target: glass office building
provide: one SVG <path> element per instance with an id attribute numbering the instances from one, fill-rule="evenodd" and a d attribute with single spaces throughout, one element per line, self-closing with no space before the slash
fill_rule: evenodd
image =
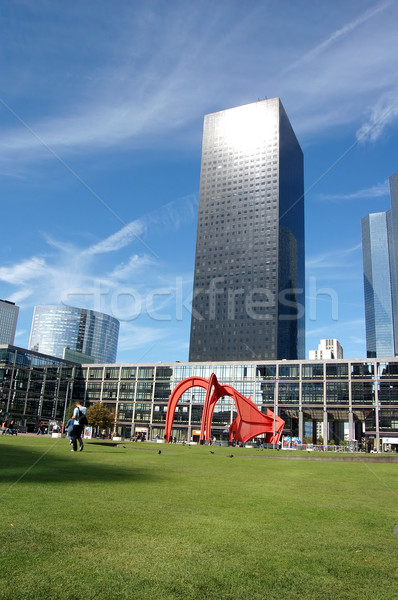
<path id="1" fill-rule="evenodd" d="M 389 178 L 390 192 L 391 208 L 388 212 L 388 235 L 389 249 L 390 267 L 391 287 L 393 319 L 394 354 L 398 356 L 398 171 Z"/>
<path id="2" fill-rule="evenodd" d="M 15 303 L 5 300 L 0 300 L 0 344 L 13 344 L 14 342 L 15 334 L 19 311 L 19 307 L 15 305 Z"/>
<path id="3" fill-rule="evenodd" d="M 87 406 L 100 401 L 115 413 L 114 430 L 120 437 L 128 439 L 142 433 L 148 439 L 163 439 L 169 396 L 178 383 L 189 376 L 209 377 L 214 372 L 221 384 L 230 384 L 246 397 L 250 396 L 261 411 L 265 412 L 269 408 L 285 420 L 284 435 L 296 436 L 304 440 L 309 431 L 315 441 L 321 423 L 325 445 L 332 440 L 337 444 L 345 439 L 370 442 L 380 449 L 385 440 L 398 440 L 398 359 L 365 359 L 302 361 L 247 361 L 210 363 L 102 364 L 80 365 L 10 346 L 1 346 L 0 351 L 0 414 L 12 416 L 18 425 L 33 430 L 39 419 L 48 422 L 51 418 L 62 422 L 66 403 L 79 399 Z M 184 437 L 189 440 L 198 439 L 205 396 L 205 389 L 193 387 L 182 396 L 176 408 L 172 434 L 179 442 Z M 235 406 L 231 398 L 219 399 L 215 407 L 211 434 L 218 440 L 228 440 L 228 427 L 236 417 Z"/>
<path id="4" fill-rule="evenodd" d="M 206 115 L 204 121 L 198 223 L 197 232 L 189 361 L 291 359 L 304 358 L 304 232 L 303 155 L 279 97 Z"/>
<path id="5" fill-rule="evenodd" d="M 0 419 L 4 421 L 13 419 L 21 432 L 35 431 L 39 422 L 49 423 L 51 419 L 61 424 L 65 419 L 65 411 L 67 406 L 71 401 L 72 383 L 78 372 L 79 366 L 71 362 L 13 346 L 0 346 Z"/>
<path id="6" fill-rule="evenodd" d="M 120 323 L 116 318 L 106 314 L 91 310 L 62 305 L 58 306 L 35 306 L 29 343 L 29 349 L 56 357 L 63 358 L 65 348 L 91 356 L 97 362 L 106 363 L 115 362 L 116 358 Z"/>
<path id="7" fill-rule="evenodd" d="M 389 256 L 387 226 L 387 212 L 369 214 L 362 219 L 362 236 L 364 279 L 365 314 L 366 330 L 367 357 L 388 356 L 394 356 L 393 321 Z"/>
<path id="8" fill-rule="evenodd" d="M 366 335 L 367 357 L 373 357 L 394 356 L 398 354 L 398 172 L 390 177 L 391 209 L 385 212 L 369 214 L 362 219 L 362 240 Z"/>

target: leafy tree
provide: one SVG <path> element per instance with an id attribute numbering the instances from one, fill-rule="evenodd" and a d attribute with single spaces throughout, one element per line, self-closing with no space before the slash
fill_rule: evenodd
<path id="1" fill-rule="evenodd" d="M 75 403 L 72 403 L 68 405 L 65 411 L 65 423 L 72 417 L 75 406 Z"/>
<path id="2" fill-rule="evenodd" d="M 96 430 L 104 428 L 111 428 L 114 422 L 115 414 L 108 409 L 102 402 L 97 402 L 90 406 L 87 411 L 87 417 L 89 425 L 96 428 Z"/>

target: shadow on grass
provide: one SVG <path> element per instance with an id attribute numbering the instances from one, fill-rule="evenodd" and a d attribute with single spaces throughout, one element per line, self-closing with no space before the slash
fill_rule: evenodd
<path id="1" fill-rule="evenodd" d="M 85 443 L 84 451 L 73 453 L 65 440 L 55 442 L 50 439 L 39 440 L 28 443 L 18 444 L 19 439 L 13 438 L 12 443 L 0 444 L 0 482 L 5 483 L 45 483 L 82 481 L 86 483 L 101 481 L 150 481 L 157 477 L 154 472 L 140 466 L 135 465 L 131 460 L 118 460 L 118 454 L 120 459 L 126 454 L 126 449 L 109 445 L 97 445 Z"/>

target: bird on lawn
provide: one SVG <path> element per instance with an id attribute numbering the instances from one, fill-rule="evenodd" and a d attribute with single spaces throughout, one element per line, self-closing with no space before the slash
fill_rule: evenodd
<path id="1" fill-rule="evenodd" d="M 158 454 L 161 454 L 161 450 L 158 450 Z"/>
<path id="2" fill-rule="evenodd" d="M 214 451 L 210 451 L 211 454 L 214 454 Z"/>
<path id="3" fill-rule="evenodd" d="M 226 456 L 231 458 L 235 455 L 232 454 Z"/>

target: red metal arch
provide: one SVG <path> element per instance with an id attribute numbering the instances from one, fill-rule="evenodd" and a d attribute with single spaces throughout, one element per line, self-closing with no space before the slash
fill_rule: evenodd
<path id="1" fill-rule="evenodd" d="M 268 408 L 266 414 L 262 413 L 252 401 L 251 397 L 247 398 L 241 394 L 234 388 L 228 385 L 223 386 L 218 381 L 216 376 L 213 372 L 208 380 L 201 377 L 190 377 L 180 382 L 173 391 L 168 402 L 165 430 L 165 439 L 169 442 L 176 406 L 183 393 L 192 387 L 201 387 L 206 389 L 206 393 L 201 424 L 200 441 L 209 440 L 211 433 L 211 425 L 216 403 L 223 396 L 231 397 L 234 401 L 237 411 L 237 415 L 229 429 L 230 440 L 235 440 L 243 443 L 261 434 L 265 434 L 266 443 L 279 443 L 285 422 Z"/>
<path id="2" fill-rule="evenodd" d="M 172 426 L 174 419 L 175 409 L 179 399 L 187 390 L 193 387 L 201 387 L 207 390 L 208 384 L 208 380 L 204 378 L 200 377 L 189 377 L 180 382 L 173 391 L 169 398 L 166 417 L 165 432 L 165 438 L 167 442 L 169 442 Z"/>

